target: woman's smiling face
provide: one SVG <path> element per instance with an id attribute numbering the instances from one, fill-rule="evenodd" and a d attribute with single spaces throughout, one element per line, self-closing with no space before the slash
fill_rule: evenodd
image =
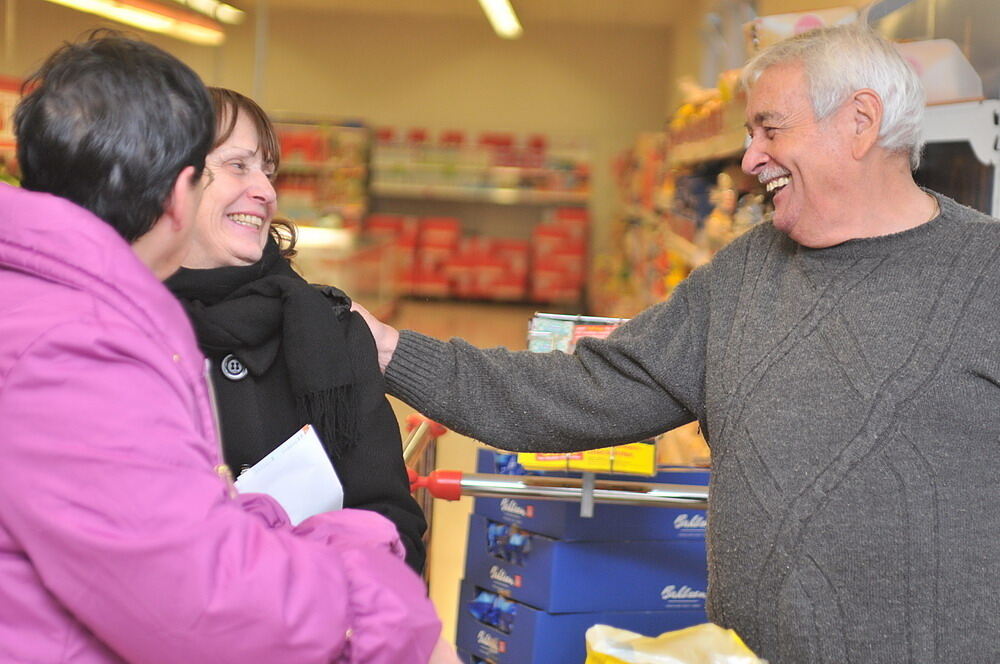
<path id="1" fill-rule="evenodd" d="M 235 124 L 229 137 L 208 155 L 203 179 L 204 191 L 198 210 L 192 246 L 184 262 L 185 267 L 202 269 L 229 266 L 250 265 L 260 260 L 268 235 L 270 224 L 276 209 L 276 195 L 271 179 L 274 173 L 274 164 L 264 160 L 260 147 L 260 138 L 253 122 L 242 112 L 238 112 Z"/>

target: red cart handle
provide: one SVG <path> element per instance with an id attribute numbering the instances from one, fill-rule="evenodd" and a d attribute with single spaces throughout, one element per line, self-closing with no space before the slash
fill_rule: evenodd
<path id="1" fill-rule="evenodd" d="M 427 489 L 433 497 L 452 501 L 459 500 L 462 496 L 462 484 L 463 472 L 454 470 L 436 470 L 425 477 L 420 477 L 413 468 L 407 468 L 411 490 L 412 491 L 422 488 Z"/>

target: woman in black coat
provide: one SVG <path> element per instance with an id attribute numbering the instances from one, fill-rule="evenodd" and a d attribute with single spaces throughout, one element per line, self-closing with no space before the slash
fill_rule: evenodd
<path id="1" fill-rule="evenodd" d="M 425 559 L 425 518 L 411 495 L 402 456 L 398 424 L 386 398 L 373 337 L 360 315 L 350 311 L 350 299 L 336 288 L 310 286 L 292 268 L 288 259 L 294 252 L 294 228 L 286 222 L 273 222 L 277 199 L 271 182 L 278 165 L 280 147 L 272 124 L 258 104 L 234 91 L 210 88 L 218 119 L 216 144 L 206 160 L 205 186 L 193 234 L 193 246 L 180 271 L 165 283 L 187 308 L 204 354 L 209 359 L 220 419 L 224 458 L 236 474 L 257 462 L 306 424 L 314 425 L 344 488 L 344 507 L 367 509 L 383 514 L 396 525 L 407 552 L 407 563 L 420 573 Z"/>

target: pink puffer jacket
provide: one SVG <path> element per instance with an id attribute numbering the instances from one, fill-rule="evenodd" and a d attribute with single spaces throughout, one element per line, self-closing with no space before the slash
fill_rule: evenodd
<path id="1" fill-rule="evenodd" d="M 420 579 L 405 566 L 393 525 L 375 513 L 349 510 L 313 517 L 292 529 L 280 507 L 267 496 L 237 496 L 215 470 L 221 462 L 201 355 L 182 308 L 109 226 L 66 200 L 0 185 L 0 662 L 65 663 L 336 663 L 392 664 L 426 662 L 441 628 Z"/>

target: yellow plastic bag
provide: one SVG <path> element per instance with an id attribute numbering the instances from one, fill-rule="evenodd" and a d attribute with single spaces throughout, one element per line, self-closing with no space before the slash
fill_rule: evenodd
<path id="1" fill-rule="evenodd" d="M 664 633 L 656 637 L 648 637 L 632 632 L 600 624 L 590 627 L 586 633 L 587 658 L 585 664 L 766 664 L 746 646 L 735 632 L 710 623 L 706 623 L 679 630 Z"/>

